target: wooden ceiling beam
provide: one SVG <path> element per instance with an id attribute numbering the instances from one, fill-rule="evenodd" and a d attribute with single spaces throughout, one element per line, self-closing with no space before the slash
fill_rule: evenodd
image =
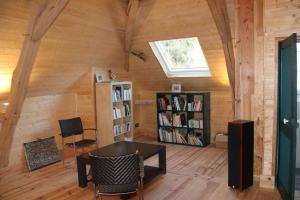
<path id="1" fill-rule="evenodd" d="M 32 40 L 35 41 L 40 40 L 45 34 L 55 20 L 65 7 L 69 1 L 70 0 L 52 0 L 48 1 L 48 4 L 44 5 L 45 7 L 45 9 L 37 21 L 34 28 L 32 36 Z"/>
<path id="2" fill-rule="evenodd" d="M 132 46 L 132 42 L 135 24 L 136 23 L 137 15 L 139 10 L 139 6 L 140 0 L 130 0 L 128 4 L 127 14 L 128 14 L 127 22 L 126 26 L 125 35 L 125 66 L 124 66 L 126 71 L 129 71 L 129 59 Z"/>
<path id="3" fill-rule="evenodd" d="M 18 62 L 13 74 L 11 85 L 11 88 L 8 100 L 9 105 L 7 107 L 5 115 L 1 117 L 2 123 L 0 134 L 0 168 L 7 166 L 9 162 L 9 158 L 13 137 L 18 120 L 22 110 L 23 105 L 26 95 L 32 68 L 34 64 L 40 43 L 40 41 L 43 36 L 49 28 L 56 18 L 62 11 L 68 2 L 69 1 L 63 0 L 53 0 L 49 1 L 44 1 L 44 3 L 39 4 L 37 8 L 35 13 L 29 23 L 27 33 L 26 33 Z"/>
<path id="4" fill-rule="evenodd" d="M 223 48 L 225 57 L 228 76 L 229 80 L 232 90 L 233 95 L 233 99 L 235 99 L 235 61 L 234 48 L 233 44 L 231 31 L 230 27 L 230 23 L 227 11 L 226 2 L 225 0 L 207 0 L 207 2 L 211 11 L 214 20 L 222 41 Z"/>

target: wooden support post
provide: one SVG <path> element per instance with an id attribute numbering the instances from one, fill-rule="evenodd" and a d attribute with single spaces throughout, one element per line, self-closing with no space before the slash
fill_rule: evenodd
<path id="1" fill-rule="evenodd" d="M 223 49 L 224 52 L 227 69 L 228 76 L 231 88 L 232 88 L 233 110 L 235 110 L 235 59 L 234 50 L 231 31 L 230 27 L 230 23 L 227 11 L 226 2 L 225 0 L 207 0 L 207 2 L 211 11 L 213 17 L 220 36 L 222 41 Z"/>
<path id="2" fill-rule="evenodd" d="M 128 15 L 127 23 L 125 33 L 125 64 L 124 66 L 126 71 L 129 71 L 129 59 L 132 46 L 132 41 L 135 23 L 136 23 L 137 16 L 139 9 L 139 1 L 141 0 L 130 0 L 129 2 L 127 11 Z"/>
<path id="3" fill-rule="evenodd" d="M 236 106 L 236 116 L 241 119 L 252 120 L 252 113 L 251 108 L 253 103 L 251 100 L 253 96 L 254 92 L 254 76 L 255 70 L 254 63 L 254 0 L 236 0 L 237 15 L 236 16 L 236 71 L 236 80 L 239 84 L 237 85 L 236 92 L 236 98 L 240 100 Z"/>
<path id="4" fill-rule="evenodd" d="M 63 0 L 54 0 L 50 1 L 46 1 L 42 4 L 39 5 L 35 13 L 30 21 L 21 52 L 21 54 L 16 67 L 13 74 L 12 80 L 11 89 L 8 100 L 9 104 L 6 111 L 5 116 L 3 119 L 2 125 L 0 133 L 0 168 L 7 166 L 9 162 L 9 158 L 13 137 L 18 120 L 22 110 L 23 105 L 26 95 L 29 82 L 30 76 L 32 69 L 38 50 L 40 44 L 40 40 L 49 28 L 55 19 L 62 11 L 68 2 L 69 1 Z"/>

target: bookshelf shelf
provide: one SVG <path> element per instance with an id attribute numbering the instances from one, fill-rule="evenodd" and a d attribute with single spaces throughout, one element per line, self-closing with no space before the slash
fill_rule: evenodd
<path id="1" fill-rule="evenodd" d="M 160 92 L 162 93 L 157 93 L 157 121 L 158 141 L 165 143 L 177 144 L 193 146 L 204 147 L 210 144 L 210 92 L 195 92 L 173 93 L 164 93 Z"/>
<path id="2" fill-rule="evenodd" d="M 132 83 L 128 81 L 123 81 L 121 82 L 107 82 L 97 83 L 95 87 L 96 97 L 96 111 L 98 135 L 98 146 L 103 146 L 111 144 L 115 142 L 127 139 L 133 139 L 133 115 L 132 108 L 133 110 L 132 97 Z"/>

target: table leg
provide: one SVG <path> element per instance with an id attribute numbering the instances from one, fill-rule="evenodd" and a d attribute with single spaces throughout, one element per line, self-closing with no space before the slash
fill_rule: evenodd
<path id="1" fill-rule="evenodd" d="M 166 148 L 164 145 L 163 147 L 159 152 L 159 169 L 162 170 L 162 171 L 165 175 L 166 171 Z"/>
<path id="2" fill-rule="evenodd" d="M 86 166 L 86 162 L 85 162 L 81 159 L 78 157 L 77 158 L 77 165 L 78 179 L 79 187 L 83 188 L 87 186 L 87 181 Z"/>

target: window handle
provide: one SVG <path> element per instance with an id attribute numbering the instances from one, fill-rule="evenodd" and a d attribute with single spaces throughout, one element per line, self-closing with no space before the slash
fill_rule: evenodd
<path id="1" fill-rule="evenodd" d="M 283 119 L 283 124 L 285 124 L 289 123 L 289 120 L 288 120 L 284 118 Z"/>

